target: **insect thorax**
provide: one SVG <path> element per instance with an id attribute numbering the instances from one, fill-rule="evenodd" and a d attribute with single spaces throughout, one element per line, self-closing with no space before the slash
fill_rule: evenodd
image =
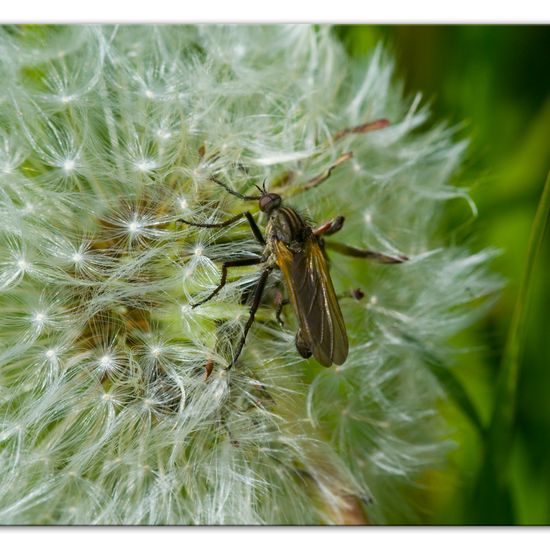
<path id="1" fill-rule="evenodd" d="M 266 229 L 268 240 L 275 239 L 281 241 L 290 246 L 297 243 L 303 243 L 311 231 L 310 227 L 306 224 L 302 217 L 293 209 L 288 207 L 283 207 L 276 210 L 271 213 L 268 224 Z"/>

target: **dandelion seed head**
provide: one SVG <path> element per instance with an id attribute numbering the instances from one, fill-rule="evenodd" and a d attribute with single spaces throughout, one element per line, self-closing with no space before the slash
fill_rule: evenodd
<path id="1" fill-rule="evenodd" d="M 46 327 L 48 327 L 51 321 L 50 317 L 48 316 L 47 312 L 43 311 L 36 311 L 31 314 L 30 318 L 30 322 L 34 332 L 38 335 L 42 333 Z"/>
<path id="2" fill-rule="evenodd" d="M 108 354 L 106 354 L 101 357 L 100 357 L 98 362 L 100 367 L 102 370 L 107 371 L 111 370 L 115 367 L 116 363 L 114 357 Z"/>
<path id="3" fill-rule="evenodd" d="M 128 233 L 132 236 L 136 236 L 138 234 L 143 230 L 144 226 L 143 221 L 138 218 L 135 215 L 133 218 L 129 220 L 126 224 L 126 229 Z"/>
<path id="4" fill-rule="evenodd" d="M 145 173 L 153 170 L 157 167 L 157 163 L 154 160 L 150 159 L 141 159 L 135 162 L 135 169 L 139 172 Z"/>
<path id="5" fill-rule="evenodd" d="M 418 98 L 409 103 L 395 84 L 392 61 L 380 47 L 359 64 L 350 59 L 329 26 L 73 26 L 40 29 L 23 28 L 0 35 L 6 73 L 0 112 L 1 227 L 0 272 L 3 423 L 23 426 L 16 445 L 3 439 L 0 518 L 4 523 L 245 524 L 338 523 L 348 496 L 372 495 L 368 521 L 383 522 L 396 516 L 398 496 L 444 456 L 443 423 L 434 412 L 442 391 L 403 334 L 432 349 L 447 349 L 453 336 L 479 315 L 471 304 L 486 304 L 500 284 L 486 272 L 491 252 L 472 254 L 460 247 L 433 248 L 433 227 L 443 203 L 466 194 L 451 185 L 465 149 L 445 127 L 425 124 L 429 113 Z M 318 370 L 295 351 L 292 308 L 284 309 L 285 328 L 276 331 L 272 300 L 283 279 L 274 269 L 237 365 L 227 371 L 247 320 L 254 289 L 262 266 L 229 270 L 225 288 L 201 307 L 192 307 L 218 286 L 223 262 L 262 252 L 245 223 L 209 229 L 178 224 L 178 217 L 208 223 L 229 219 L 243 211 L 243 202 L 212 182 L 213 176 L 237 192 L 248 194 L 265 179 L 314 224 L 344 214 L 352 246 L 415 257 L 405 265 L 367 268 L 358 260 L 332 265 L 331 274 L 338 294 L 353 282 L 369 299 L 340 301 L 350 339 L 350 354 L 344 365 Z M 333 138 L 338 131 L 371 121 L 374 112 L 393 121 L 384 131 Z M 354 154 L 321 185 L 302 195 L 300 186 L 323 172 L 346 150 Z M 252 212 L 263 233 L 266 221 Z M 400 520 L 414 522 L 406 510 Z"/>
<path id="6" fill-rule="evenodd" d="M 63 164 L 63 171 L 67 174 L 71 173 L 75 168 L 76 167 L 76 163 L 74 159 L 67 159 Z"/>
<path id="7" fill-rule="evenodd" d="M 76 264 L 80 264 L 84 261 L 84 257 L 80 252 L 76 252 L 71 255 L 71 260 Z"/>
<path id="8" fill-rule="evenodd" d="M 23 272 L 28 271 L 31 265 L 25 258 L 19 258 L 16 262 L 17 267 Z"/>
<path id="9" fill-rule="evenodd" d="M 173 133 L 169 131 L 162 128 L 158 128 L 160 129 L 156 130 L 155 135 L 161 140 L 167 140 L 171 138 Z"/>
<path id="10" fill-rule="evenodd" d="M 142 401 L 142 407 L 143 405 L 144 409 L 149 410 L 153 409 L 155 405 L 155 403 L 152 399 L 148 398 L 144 398 Z"/>
<path id="11" fill-rule="evenodd" d="M 42 312 L 35 312 L 32 317 L 32 321 L 37 324 L 43 324 L 47 321 L 47 317 L 46 313 Z"/>
<path id="12" fill-rule="evenodd" d="M 161 346 L 159 346 L 155 345 L 150 348 L 150 353 L 154 358 L 158 358 L 162 353 L 163 351 Z"/>

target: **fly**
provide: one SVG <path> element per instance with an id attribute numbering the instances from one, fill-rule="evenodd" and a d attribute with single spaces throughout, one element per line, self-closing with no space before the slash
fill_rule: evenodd
<path id="1" fill-rule="evenodd" d="M 323 366 L 342 365 L 348 356 L 349 346 L 345 323 L 331 277 L 325 248 L 344 255 L 370 259 L 389 264 L 401 263 L 409 259 L 404 255 L 392 256 L 369 250 L 360 249 L 343 244 L 325 241 L 325 237 L 335 234 L 343 227 L 345 217 L 339 216 L 313 228 L 294 208 L 284 205 L 282 196 L 267 190 L 256 186 L 261 195 L 245 195 L 237 192 L 215 177 L 209 178 L 231 194 L 245 201 L 257 201 L 259 208 L 268 218 L 264 237 L 250 212 L 246 211 L 220 223 L 203 224 L 181 219 L 182 222 L 191 226 L 207 228 L 221 228 L 229 226 L 245 218 L 256 240 L 265 247 L 260 258 L 245 258 L 223 262 L 219 285 L 205 298 L 191 306 L 195 308 L 214 298 L 225 285 L 229 269 L 254 265 L 262 265 L 261 271 L 254 291 L 248 319 L 228 369 L 235 365 L 243 349 L 247 335 L 252 325 L 270 274 L 277 269 L 281 271 L 290 302 L 298 321 L 298 329 L 295 339 L 296 348 L 303 358 L 313 357 Z M 325 172 L 310 180 L 302 187 L 305 191 L 326 181 L 335 167 L 352 157 L 352 153 L 344 153 Z M 334 138 L 338 139 L 350 133 L 363 133 L 384 127 L 389 123 L 385 119 L 340 131 Z"/>

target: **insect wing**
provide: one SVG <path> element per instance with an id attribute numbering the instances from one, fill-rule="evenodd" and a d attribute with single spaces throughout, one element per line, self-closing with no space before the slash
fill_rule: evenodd
<path id="1" fill-rule="evenodd" d="M 327 259 L 317 240 L 313 237 L 305 242 L 303 250 L 294 253 L 282 241 L 275 241 L 274 246 L 277 263 L 283 274 L 294 309 L 298 318 L 300 329 L 300 339 L 308 345 L 317 361 L 327 367 L 334 363 L 340 366 L 345 360 L 348 353 L 348 340 L 343 318 L 330 276 Z"/>

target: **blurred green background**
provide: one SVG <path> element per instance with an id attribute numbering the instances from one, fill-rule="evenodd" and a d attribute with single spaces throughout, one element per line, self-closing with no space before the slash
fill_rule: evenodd
<path id="1" fill-rule="evenodd" d="M 365 56 L 381 40 L 395 57 L 397 78 L 404 81 L 405 89 L 411 96 L 420 90 L 432 107 L 434 124 L 442 120 L 459 127 L 457 136 L 469 139 L 471 143 L 463 171 L 456 176 L 456 184 L 469 187 L 480 211 L 476 220 L 468 220 L 468 213 L 458 207 L 449 209 L 445 228 L 454 240 L 466 242 L 473 248 L 499 248 L 501 252 L 492 267 L 506 279 L 506 286 L 488 315 L 455 343 L 465 348 L 451 367 L 468 392 L 488 430 L 480 434 L 456 408 L 442 402 L 441 410 L 451 424 L 450 437 L 458 443 L 442 469 L 419 481 L 430 490 L 417 507 L 427 524 L 550 524 L 550 334 L 548 317 L 550 308 L 548 229 L 536 261 L 527 296 L 518 299 L 525 310 L 525 330 L 519 333 L 520 352 L 515 369 L 509 370 L 504 356 L 513 313 L 517 305 L 521 278 L 526 266 L 528 245 L 535 216 L 550 166 L 550 26 L 426 25 L 357 26 L 337 26 L 336 31 L 353 57 Z"/>

